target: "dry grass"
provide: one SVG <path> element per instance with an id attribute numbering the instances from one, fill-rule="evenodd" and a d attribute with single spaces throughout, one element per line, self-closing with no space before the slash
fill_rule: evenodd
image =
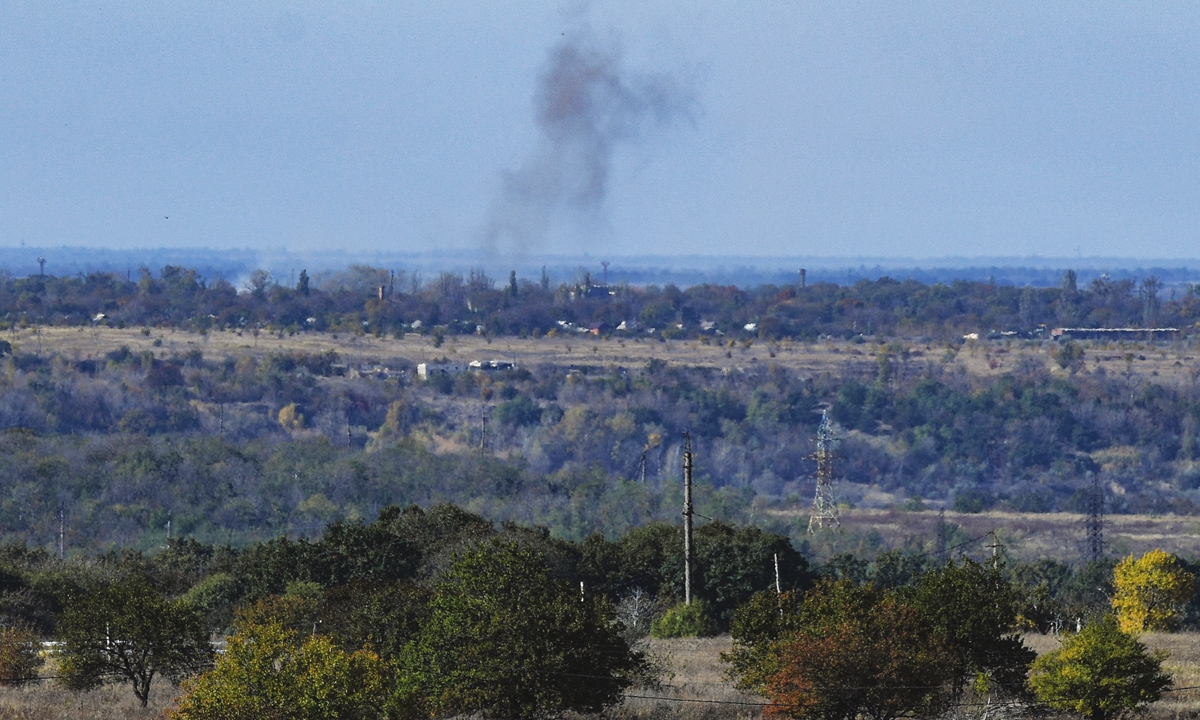
<path id="1" fill-rule="evenodd" d="M 165 709 L 172 704 L 179 691 L 168 682 L 158 680 L 153 684 L 148 708 L 141 708 L 129 685 L 115 685 L 84 693 L 74 693 L 50 682 L 18 688 L 0 688 L 0 720 L 14 719 L 33 720 L 104 720 L 161 718 Z"/>
<path id="2" fill-rule="evenodd" d="M 714 638 L 694 639 L 650 640 L 648 647 L 652 656 L 663 660 L 667 670 L 663 678 L 663 688 L 656 690 L 634 690 L 629 694 L 651 696 L 662 699 L 631 698 L 605 715 L 623 718 L 686 718 L 690 720 L 702 720 L 708 718 L 757 718 L 762 716 L 761 709 L 754 704 L 763 702 L 761 698 L 738 692 L 724 676 L 725 667 L 719 660 L 720 653 L 729 649 L 732 644 L 729 635 Z"/>
<path id="3" fill-rule="evenodd" d="M 994 511 L 972 514 L 947 511 L 945 521 L 959 525 L 969 537 L 979 537 L 995 530 L 1009 557 L 1015 559 L 1034 559 L 1048 557 L 1067 560 L 1078 556 L 1085 538 L 1084 516 L 1071 513 L 1022 513 Z M 1200 520 L 1193 516 L 1161 515 L 1107 515 L 1105 519 L 1105 541 L 1112 553 L 1121 556 L 1133 553 L 1139 554 L 1157 548 L 1186 557 L 1200 556 Z M 889 547 L 902 543 L 907 539 L 929 539 L 935 537 L 938 514 L 932 511 L 910 512 L 897 509 L 857 508 L 841 512 L 842 525 L 848 531 L 877 531 Z M 789 522 L 806 521 L 810 511 L 806 506 L 793 509 L 766 511 Z M 965 549 L 977 556 L 988 542 L 984 540 Z"/>
<path id="4" fill-rule="evenodd" d="M 813 343 L 755 341 L 748 347 L 739 341 L 729 348 L 727 339 L 658 341 L 638 338 L 601 338 L 583 334 L 535 339 L 452 336 L 438 349 L 430 337 L 412 334 L 400 339 L 343 333 L 270 334 L 264 331 L 255 337 L 251 331 L 220 331 L 204 334 L 156 327 L 146 336 L 138 329 L 45 327 L 40 330 L 40 348 L 79 358 L 94 357 L 126 345 L 136 352 L 181 353 L 197 348 L 212 356 L 262 354 L 272 351 L 322 352 L 333 349 L 350 360 L 383 360 L 400 357 L 416 363 L 447 357 L 455 360 L 494 359 L 514 360 L 521 365 L 553 364 L 638 365 L 655 358 L 674 363 L 733 370 L 767 364 L 788 368 L 810 378 L 824 373 L 839 375 L 851 369 L 871 372 L 879 346 L 832 340 Z M 912 352 L 906 366 L 916 373 L 927 364 L 944 365 L 948 371 L 989 378 L 1013 371 L 1019 364 L 1031 362 L 1059 375 L 1065 374 L 1050 357 L 1054 343 L 968 343 L 956 353 L 948 353 L 943 345 L 906 343 Z M 1170 384 L 1200 383 L 1200 371 L 1191 348 L 1181 341 L 1172 345 L 1120 348 L 1115 345 L 1088 346 L 1085 373 L 1101 368 L 1109 375 L 1130 373 Z M 39 344 L 38 330 L 30 328 L 2 334 L 23 352 L 34 352 Z"/>

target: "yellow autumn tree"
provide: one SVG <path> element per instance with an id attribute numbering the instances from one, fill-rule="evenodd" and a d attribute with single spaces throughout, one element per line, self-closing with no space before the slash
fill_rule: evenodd
<path id="1" fill-rule="evenodd" d="M 1195 577 L 1183 567 L 1175 556 L 1160 549 L 1155 549 L 1136 559 L 1132 554 L 1120 562 L 1114 569 L 1114 593 L 1111 602 L 1122 631 L 1129 633 L 1145 631 L 1171 630 L 1176 626 L 1195 590 Z"/>
<path id="2" fill-rule="evenodd" d="M 303 428 L 305 421 L 305 416 L 300 412 L 296 403 L 290 403 L 279 410 L 278 417 L 278 421 L 283 428 L 290 430 L 297 430 Z"/>
<path id="3" fill-rule="evenodd" d="M 350 653 L 339 648 L 330 638 L 320 635 L 304 637 L 276 622 L 243 626 L 228 641 L 228 648 L 210 671 L 184 683 L 185 693 L 166 714 L 170 720 L 336 720 L 344 717 L 362 720 L 383 720 L 389 687 L 390 669 L 374 652 L 365 649 Z"/>

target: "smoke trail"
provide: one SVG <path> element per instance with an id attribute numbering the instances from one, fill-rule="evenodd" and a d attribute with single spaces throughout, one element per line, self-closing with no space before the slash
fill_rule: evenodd
<path id="1" fill-rule="evenodd" d="M 694 120 L 696 101 L 690 82 L 668 73 L 629 73 L 623 69 L 619 52 L 601 48 L 591 33 L 584 31 L 569 38 L 551 49 L 547 68 L 540 77 L 536 101 L 536 120 L 541 133 L 538 146 L 521 169 L 504 173 L 501 190 L 491 209 L 485 237 L 486 250 L 521 254 L 541 243 L 557 214 L 566 213 L 565 218 L 592 226 L 601 223 L 614 150 L 618 145 L 637 143 L 653 129 Z"/>

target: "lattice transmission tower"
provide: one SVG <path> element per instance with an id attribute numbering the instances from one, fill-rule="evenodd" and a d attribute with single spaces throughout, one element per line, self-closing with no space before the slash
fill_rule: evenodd
<path id="1" fill-rule="evenodd" d="M 813 457 L 817 462 L 816 487 L 808 529 L 809 534 L 814 534 L 818 529 L 835 528 L 841 525 L 833 485 L 834 477 L 833 466 L 835 439 L 832 426 L 826 410 L 817 432 L 817 447 Z"/>

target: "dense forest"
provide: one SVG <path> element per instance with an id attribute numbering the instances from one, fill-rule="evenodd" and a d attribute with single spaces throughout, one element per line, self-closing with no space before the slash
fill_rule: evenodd
<path id="1" fill-rule="evenodd" d="M 555 282 L 545 274 L 534 282 L 512 276 L 500 284 L 478 271 L 466 277 L 447 273 L 424 281 L 420 275 L 362 266 L 310 278 L 302 271 L 297 282 L 279 282 L 264 271 L 255 271 L 240 290 L 224 278 L 202 278 L 193 270 L 169 265 L 156 276 L 144 267 L 137 278 L 102 272 L 68 277 L 38 276 L 0 278 L 0 321 L 11 326 L 109 324 L 120 326 L 164 326 L 203 331 L 217 329 L 278 332 L 327 331 L 386 334 L 414 332 L 439 336 L 462 334 L 529 336 L 574 332 L 663 337 L 750 336 L 768 339 L 867 336 L 953 338 L 969 332 L 1007 331 L 1033 334 L 1040 326 L 1147 327 L 1161 325 L 1192 327 L 1200 318 L 1200 300 L 1193 286 L 1168 288 L 1154 276 L 1141 280 L 1099 278 L 1078 288 L 1074 272 L 1067 272 L 1058 288 L 1017 287 L 977 281 L 927 285 L 917 281 L 865 280 L 846 286 L 822 282 L 805 287 L 767 285 L 751 288 L 705 284 L 689 288 L 612 286 L 599 283 L 584 269 L 569 281 Z"/>

